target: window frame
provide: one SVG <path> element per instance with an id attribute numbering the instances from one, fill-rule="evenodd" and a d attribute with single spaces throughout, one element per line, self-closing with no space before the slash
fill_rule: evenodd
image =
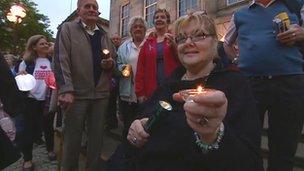
<path id="1" fill-rule="evenodd" d="M 130 17 L 130 10 L 131 10 L 130 6 L 130 2 L 129 2 L 125 3 L 125 4 L 121 6 L 120 23 L 120 32 L 122 37 L 127 37 L 128 35 L 128 24 Z M 125 12 L 123 11 L 126 6 L 128 9 L 127 14 L 128 15 L 124 16 Z M 124 21 L 126 21 L 126 24 L 124 24 Z M 123 29 L 125 28 L 126 30 Z"/>
<path id="2" fill-rule="evenodd" d="M 238 3 L 243 1 L 245 0 L 236 0 L 236 2 L 229 3 L 229 1 L 232 1 L 230 0 L 225 1 L 227 2 L 227 6 L 230 6 Z"/>
<path id="3" fill-rule="evenodd" d="M 153 27 L 153 19 L 154 13 L 156 11 L 157 7 L 157 0 L 154 0 L 156 1 L 148 5 L 147 6 L 147 2 L 149 0 L 145 0 L 144 9 L 144 17 L 147 23 L 147 27 L 148 29 Z M 150 26 L 150 22 L 148 20 L 147 16 L 147 12 L 148 8 L 154 7 L 152 6 L 155 6 L 155 11 L 154 12 L 150 14 L 149 15 L 149 16 L 152 15 L 152 19 L 151 23 L 152 22 Z"/>
<path id="4" fill-rule="evenodd" d="M 188 10 L 192 9 L 199 8 L 200 3 L 199 5 L 200 0 L 196 0 L 196 4 L 195 8 L 187 8 L 187 6 L 185 11 L 186 13 L 182 15 L 181 16 L 180 10 L 181 12 L 180 8 L 180 4 L 182 0 L 181 0 L 178 0 L 177 5 L 177 16 L 180 17 L 186 15 Z M 183 0 L 183 1 L 187 2 L 185 1 L 190 1 L 188 0 Z"/>

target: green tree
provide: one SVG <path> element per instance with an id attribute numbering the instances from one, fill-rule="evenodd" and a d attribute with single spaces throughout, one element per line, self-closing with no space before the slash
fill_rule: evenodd
<path id="1" fill-rule="evenodd" d="M 16 55 L 20 55 L 25 49 L 27 39 L 33 35 L 39 34 L 44 35 L 50 40 L 52 39 L 52 32 L 49 28 L 49 18 L 44 15 L 39 13 L 37 9 L 37 4 L 36 4 L 30 0 L 19 0 L 24 4 L 26 8 L 26 17 L 22 19 L 22 22 L 18 24 L 7 21 L 6 15 L 9 11 L 10 7 L 16 0 L 0 0 L 0 38 L 1 36 L 0 43 L 0 51 L 7 51 Z"/>

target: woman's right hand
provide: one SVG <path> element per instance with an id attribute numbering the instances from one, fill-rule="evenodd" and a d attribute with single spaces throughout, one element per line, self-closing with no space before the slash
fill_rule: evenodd
<path id="1" fill-rule="evenodd" d="M 148 118 L 142 118 L 144 119 L 140 119 L 134 120 L 129 129 L 129 131 L 127 137 L 128 141 L 133 145 L 139 148 L 143 147 L 146 143 L 147 142 L 150 135 L 146 132 L 145 131 L 143 125 L 147 123 Z"/>
<path id="2" fill-rule="evenodd" d="M 186 119 L 189 126 L 196 132 L 197 132 L 204 142 L 208 143 L 212 143 L 216 140 L 220 126 L 227 113 L 227 107 L 228 101 L 223 91 L 215 90 L 211 90 L 210 90 L 197 94 L 193 97 L 189 97 L 189 100 L 186 100 L 183 107 L 185 111 Z M 181 97 L 180 93 L 176 93 L 173 95 L 173 99 L 180 102 L 184 100 Z"/>
<path id="3" fill-rule="evenodd" d="M 22 70 L 20 71 L 15 75 L 24 75 L 29 74 L 24 70 Z"/>

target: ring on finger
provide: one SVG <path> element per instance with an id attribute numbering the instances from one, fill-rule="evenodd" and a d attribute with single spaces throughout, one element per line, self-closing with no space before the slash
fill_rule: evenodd
<path id="1" fill-rule="evenodd" d="M 137 144 L 137 138 L 135 137 L 133 137 L 131 141 L 132 141 L 133 144 Z"/>
<path id="2" fill-rule="evenodd" d="M 209 123 L 209 121 L 204 115 L 203 117 L 197 120 L 197 123 L 202 126 L 204 127 L 205 126 Z"/>

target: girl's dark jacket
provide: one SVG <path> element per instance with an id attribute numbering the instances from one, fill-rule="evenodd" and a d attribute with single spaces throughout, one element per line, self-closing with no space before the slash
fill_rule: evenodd
<path id="1" fill-rule="evenodd" d="M 150 101 L 146 103 L 144 109 L 140 114 L 152 115 L 155 111 L 155 106 L 159 100 L 165 100 L 171 103 L 173 110 L 172 112 L 163 112 L 163 117 L 152 132 L 148 141 L 142 149 L 137 149 L 126 143 L 120 146 L 108 162 L 108 170 L 115 171 L 127 170 L 148 171 L 203 171 L 258 171 L 263 170 L 259 149 L 260 139 L 261 136 L 258 115 L 256 111 L 255 102 L 248 81 L 239 72 L 224 68 L 220 62 L 217 62 L 216 67 L 209 76 L 193 81 L 180 81 L 185 72 L 184 68 L 177 68 L 166 84 L 157 89 Z M 193 131 L 187 124 L 183 108 L 183 103 L 173 101 L 172 94 L 184 89 L 192 88 L 196 88 L 198 84 L 202 84 L 206 87 L 223 91 L 228 99 L 228 107 L 226 116 L 224 119 L 225 130 L 223 139 L 218 150 L 211 151 L 204 155 L 195 143 L 195 139 L 193 135 Z M 143 115 L 139 117 L 148 117 Z"/>
<path id="2" fill-rule="evenodd" d="M 4 108 L 4 110 L 9 114 L 16 114 L 20 113 L 21 109 L 20 106 L 22 106 L 20 101 L 21 99 L 13 76 L 2 54 L 0 54 L 0 98 L 3 104 Z M 0 126 L 0 170 L 6 167 L 12 163 L 18 160 L 21 156 L 17 151 L 5 133 Z"/>

